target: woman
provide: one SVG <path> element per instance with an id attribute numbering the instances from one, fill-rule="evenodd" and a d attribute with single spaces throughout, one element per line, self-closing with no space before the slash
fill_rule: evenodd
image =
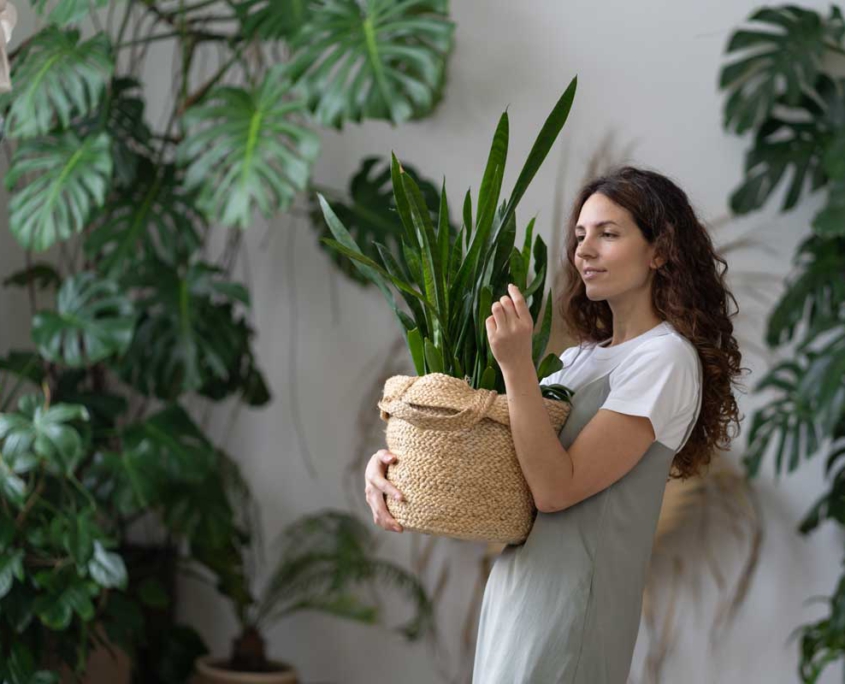
<path id="1" fill-rule="evenodd" d="M 737 304 L 724 282 L 727 264 L 718 254 L 683 191 L 659 173 L 626 166 L 588 183 L 579 193 L 568 224 L 565 269 L 568 283 L 558 303 L 562 319 L 580 343 L 562 353 L 563 368 L 541 382 L 566 385 L 575 391 L 572 410 L 563 429 L 556 436 L 545 411 L 531 356 L 531 338 L 534 325 L 524 299 L 516 287 L 494 304 L 486 323 L 491 349 L 504 374 L 515 451 L 539 511 L 525 544 L 506 546 L 493 565 L 482 601 L 473 684 L 626 684 L 640 621 L 642 595 L 667 477 L 687 478 L 701 473 L 715 449 L 726 449 L 739 431 L 738 408 L 730 387 L 740 370 L 741 355 L 734 338 L 728 299 Z M 366 471 L 366 497 L 379 527 L 402 532 L 384 505 L 384 495 L 402 496 L 384 477 L 385 467 L 397 457 L 383 449 L 372 456 Z M 736 434 L 728 435 L 728 423 L 735 423 Z"/>

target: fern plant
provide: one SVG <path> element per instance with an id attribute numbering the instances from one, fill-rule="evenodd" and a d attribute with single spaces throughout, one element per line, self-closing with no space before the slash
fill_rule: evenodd
<path id="1" fill-rule="evenodd" d="M 752 147 L 746 155 L 745 178 L 729 199 L 732 210 L 740 215 L 761 208 L 779 186 L 787 170 L 792 171 L 780 211 L 792 211 L 805 191 L 825 191 L 827 203 L 813 216 L 810 235 L 799 244 L 785 292 L 769 317 L 764 341 L 772 348 L 795 345 L 790 358 L 771 368 L 754 389 L 773 391 L 774 397 L 752 415 L 744 464 L 749 477 L 757 476 L 764 456 L 772 450 L 776 477 L 796 470 L 804 461 L 824 454 L 830 489 L 813 505 L 797 530 L 806 536 L 827 520 L 845 527 L 845 290 L 845 80 L 826 73 L 823 59 L 830 54 L 844 55 L 845 20 L 839 7 L 832 6 L 828 16 L 792 5 L 759 8 L 749 18 L 755 29 L 735 31 L 728 43 L 727 52 L 742 55 L 721 70 L 720 87 L 728 91 L 723 120 L 724 127 L 737 133 L 754 132 Z M 793 634 L 801 636 L 799 676 L 806 684 L 816 683 L 827 665 L 845 659 L 845 573 L 829 600 L 830 616 L 799 628 Z"/>
<path id="2" fill-rule="evenodd" d="M 366 598 L 373 591 L 379 594 L 386 589 L 396 590 L 413 605 L 413 616 L 395 629 L 408 640 L 417 640 L 432 626 L 433 606 L 419 580 L 400 566 L 376 555 L 376 540 L 370 528 L 354 516 L 339 510 L 326 509 L 304 516 L 290 524 L 281 535 L 279 562 L 273 570 L 263 590 L 255 600 L 233 601 L 241 632 L 232 642 L 232 650 L 228 658 L 215 664 L 217 668 L 237 672 L 275 672 L 274 662 L 268 658 L 263 633 L 277 622 L 301 611 L 315 611 L 367 624 L 381 623 L 380 609 Z"/>

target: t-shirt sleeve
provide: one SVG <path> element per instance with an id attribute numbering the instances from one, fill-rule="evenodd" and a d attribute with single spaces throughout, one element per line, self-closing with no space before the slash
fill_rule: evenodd
<path id="1" fill-rule="evenodd" d="M 677 451 L 689 424 L 696 414 L 700 384 L 697 353 L 678 340 L 670 337 L 646 341 L 609 374 L 610 392 L 600 408 L 612 410 L 621 413 L 649 418 L 655 434 L 655 440 Z"/>

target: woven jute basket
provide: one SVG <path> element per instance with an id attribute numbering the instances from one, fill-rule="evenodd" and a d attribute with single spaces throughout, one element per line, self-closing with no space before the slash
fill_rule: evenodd
<path id="1" fill-rule="evenodd" d="M 378 403 L 381 418 L 388 423 L 385 430 L 388 450 L 397 456 L 396 461 L 388 466 L 386 477 L 404 495 L 403 502 L 386 496 L 387 507 L 393 517 L 407 530 L 462 539 L 518 544 L 526 539 L 536 516 L 536 507 L 518 461 L 511 433 L 507 397 L 492 390 L 473 389 L 466 380 L 439 373 L 420 376 L 393 376 L 386 381 L 382 398 Z M 555 432 L 560 432 L 570 412 L 572 406 L 566 402 L 544 398 L 544 404 Z"/>

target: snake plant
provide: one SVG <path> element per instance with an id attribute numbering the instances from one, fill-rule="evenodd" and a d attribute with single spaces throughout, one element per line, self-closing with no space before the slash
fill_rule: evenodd
<path id="1" fill-rule="evenodd" d="M 320 238 L 323 242 L 352 260 L 359 272 L 381 290 L 399 320 L 418 375 L 436 372 L 468 379 L 472 387 L 504 391 L 504 380 L 487 341 L 484 323 L 494 301 L 507 292 L 507 283 L 515 283 L 525 298 L 533 319 L 537 321 L 542 309 L 547 275 L 547 248 L 540 235 L 534 236 L 534 218 L 528 222 L 521 250 L 516 247 L 516 207 L 548 153 L 569 115 L 577 84 L 576 76 L 553 108 L 541 130 L 507 201 L 500 201 L 509 137 L 509 119 L 506 111 L 501 116 L 493 139 L 474 210 L 470 191 L 465 195 L 462 214 L 463 224 L 454 241 L 450 239 L 448 202 L 444 178 L 437 221 L 432 220 L 420 188 L 391 153 L 392 186 L 401 229 L 401 251 L 398 259 L 384 246 L 376 242 L 381 264 L 366 256 L 323 196 L 317 193 L 325 220 L 336 239 Z M 557 355 L 545 354 L 552 322 L 551 290 L 539 329 L 533 335 L 532 354 L 539 381 L 562 368 Z M 559 385 L 542 385 L 544 396 L 567 400 L 570 391 Z M 409 312 L 399 308 L 388 284 L 393 285 L 407 305 Z"/>

